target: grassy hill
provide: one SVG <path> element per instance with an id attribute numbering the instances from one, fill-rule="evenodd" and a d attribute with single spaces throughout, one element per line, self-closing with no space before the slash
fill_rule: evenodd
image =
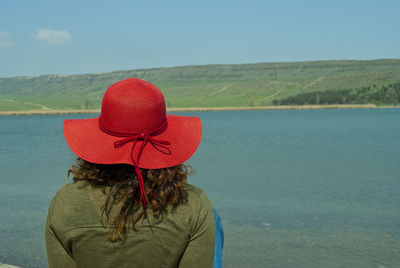
<path id="1" fill-rule="evenodd" d="M 390 84 L 400 83 L 400 60 L 396 59 L 362 61 L 344 60 L 280 63 L 266 63 L 231 65 L 211 65 L 145 69 L 117 71 L 113 72 L 76 75 L 46 75 L 31 77 L 0 78 L 0 111 L 46 109 L 91 109 L 100 107 L 103 93 L 112 84 L 120 80 L 130 77 L 137 77 L 150 82 L 159 87 L 164 94 L 169 107 L 219 107 L 236 106 L 243 107 L 251 105 L 257 106 L 278 104 L 282 100 L 302 94 L 314 92 L 336 91 L 368 87 L 378 90 Z"/>

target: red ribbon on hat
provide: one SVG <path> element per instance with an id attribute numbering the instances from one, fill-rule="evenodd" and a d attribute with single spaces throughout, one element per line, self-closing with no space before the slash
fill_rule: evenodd
<path id="1" fill-rule="evenodd" d="M 160 127 L 153 131 L 149 132 L 144 132 L 137 134 L 136 133 L 130 134 L 116 133 L 105 129 L 100 127 L 105 133 L 115 136 L 126 136 L 127 138 L 114 142 L 114 148 L 117 149 L 123 146 L 128 143 L 133 142 L 131 153 L 131 158 L 133 163 L 135 167 L 135 171 L 137 175 L 139 184 L 140 192 L 141 198 L 140 196 L 139 208 L 142 202 L 144 207 L 146 206 L 146 203 L 150 205 L 146 195 L 146 191 L 154 196 L 156 196 L 146 189 L 141 172 L 139 166 L 141 156 L 146 145 L 150 143 L 155 149 L 164 154 L 171 154 L 170 148 L 165 147 L 171 143 L 168 141 L 156 139 L 153 136 L 159 135 L 167 129 L 167 119 Z M 142 141 L 142 143 L 137 154 L 135 159 L 134 153 L 134 149 L 138 141 Z"/>

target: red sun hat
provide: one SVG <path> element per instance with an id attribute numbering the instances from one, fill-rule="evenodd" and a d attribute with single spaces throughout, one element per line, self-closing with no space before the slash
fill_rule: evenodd
<path id="1" fill-rule="evenodd" d="M 111 85 L 105 93 L 102 102 L 101 112 L 99 117 L 88 119 L 69 119 L 64 121 L 63 129 L 65 138 L 70 149 L 79 157 L 90 162 L 100 164 L 116 164 L 120 163 L 134 165 L 142 193 L 145 199 L 145 189 L 139 168 L 152 169 L 159 169 L 173 166 L 183 163 L 192 156 L 200 144 L 202 128 L 200 118 L 196 117 L 179 116 L 166 114 L 166 108 L 164 98 L 160 90 L 149 82 L 136 78 L 129 78 Z"/>
<path id="2" fill-rule="evenodd" d="M 70 119 L 64 121 L 64 136 L 71 150 L 79 157 L 90 162 L 100 164 L 111 164 L 124 163 L 147 169 L 159 169 L 173 166 L 183 163 L 191 157 L 199 146 L 201 138 L 201 123 L 200 118 L 196 117 L 179 116 L 166 114 L 166 108 L 164 98 L 160 90 L 149 82 L 136 78 L 129 78 L 111 85 L 105 93 L 102 102 L 101 113 L 99 117 L 88 119 Z"/>

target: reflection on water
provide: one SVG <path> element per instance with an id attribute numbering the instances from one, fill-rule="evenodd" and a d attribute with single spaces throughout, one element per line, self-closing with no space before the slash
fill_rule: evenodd
<path id="1" fill-rule="evenodd" d="M 224 267 L 397 267 L 400 261 L 400 198 L 398 194 L 400 183 L 398 179 L 400 158 L 400 109 L 367 109 L 362 110 L 272 111 L 248 111 L 184 113 L 201 117 L 203 124 L 203 139 L 198 151 L 190 161 L 196 171 L 190 182 L 202 188 L 206 191 L 220 215 L 225 229 Z M 0 166 L 1 170 L 0 191 L 0 261 L 25 267 L 41 267 L 46 266 L 43 230 L 48 204 L 57 189 L 63 185 L 67 169 L 75 158 L 65 144 L 62 134 L 62 121 L 66 118 L 91 117 L 95 115 L 0 117 Z"/>

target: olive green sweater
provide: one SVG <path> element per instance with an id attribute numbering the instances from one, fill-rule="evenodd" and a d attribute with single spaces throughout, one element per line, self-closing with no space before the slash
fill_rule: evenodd
<path id="1" fill-rule="evenodd" d="M 187 183 L 188 197 L 188 203 L 177 207 L 174 211 L 169 208 L 167 213 L 155 219 L 149 211 L 147 220 L 142 217 L 135 225 L 140 229 L 136 231 L 130 230 L 126 242 L 110 242 L 107 237 L 112 233 L 102 222 L 99 211 L 105 201 L 105 197 L 100 188 L 95 188 L 84 182 L 77 182 L 66 185 L 59 190 L 50 205 L 45 230 L 47 254 L 49 267 L 82 267 L 86 268 L 95 267 L 183 267 L 212 267 L 213 261 L 215 234 L 215 225 L 212 207 L 207 195 L 199 188 Z M 114 207 L 112 214 L 117 212 L 118 207 Z"/>

